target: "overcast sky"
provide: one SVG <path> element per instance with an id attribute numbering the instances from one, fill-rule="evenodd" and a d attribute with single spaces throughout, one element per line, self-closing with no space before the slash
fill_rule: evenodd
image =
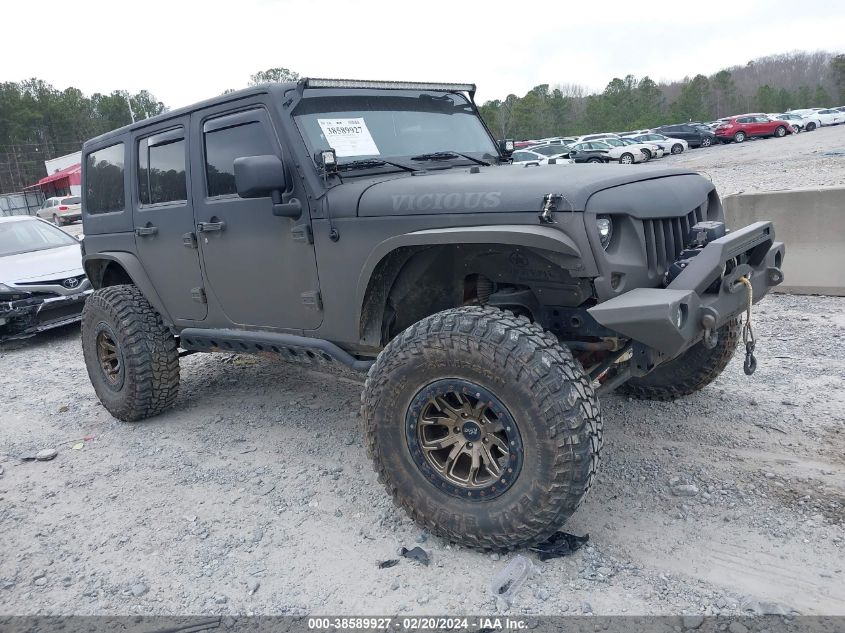
<path id="1" fill-rule="evenodd" d="M 345 78 L 476 82 L 479 102 L 525 92 L 537 84 L 577 83 L 599 91 L 615 76 L 648 75 L 658 81 L 711 72 L 764 55 L 795 50 L 845 50 L 845 3 L 840 0 L 761 0 L 688 3 L 681 0 L 595 1 L 484 0 L 355 1 L 239 0 L 232 2 L 180 0 L 100 1 L 5 0 L 0 8 L 4 28 L 0 37 L 0 81 L 18 81 L 35 75 L 62 89 L 74 85 L 87 94 L 123 89 L 133 92 L 146 88 L 172 109 L 219 94 L 226 88 L 243 88 L 254 71 L 279 66 L 290 68 L 304 76 Z"/>

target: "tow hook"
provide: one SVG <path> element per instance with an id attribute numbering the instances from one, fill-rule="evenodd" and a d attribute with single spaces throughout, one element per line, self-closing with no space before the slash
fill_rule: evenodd
<path id="1" fill-rule="evenodd" d="M 750 376 L 755 372 L 757 366 L 757 362 L 753 352 L 754 352 L 756 342 L 752 327 L 752 317 L 753 289 L 750 280 L 746 277 L 740 277 L 738 281 L 746 286 L 748 295 L 747 317 L 743 329 L 742 335 L 746 350 L 746 355 L 743 367 L 745 375 Z"/>

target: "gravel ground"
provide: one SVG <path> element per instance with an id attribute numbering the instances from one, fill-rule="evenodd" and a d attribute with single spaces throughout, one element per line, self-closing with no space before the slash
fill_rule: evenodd
<path id="1" fill-rule="evenodd" d="M 0 348 L 0 429 L 0 614 L 299 614 L 482 613 L 505 609 L 488 590 L 491 579 L 514 555 L 489 555 L 457 547 L 422 532 L 392 504 L 369 467 L 357 425 L 358 381 L 248 356 L 198 354 L 182 359 L 182 389 L 175 409 L 135 425 L 117 422 L 100 406 L 86 377 L 76 325 Z M 601 473 L 587 500 L 565 527 L 568 532 L 591 535 L 588 546 L 565 558 L 535 564 L 537 569 L 508 609 L 510 614 L 700 614 L 789 613 L 845 615 L 845 431 L 845 356 L 845 298 L 779 296 L 767 297 L 755 311 L 759 367 L 753 378 L 744 377 L 740 355 L 713 385 L 677 403 L 644 403 L 613 396 L 604 399 L 605 441 Z M 845 159 L 821 157 L 818 146 L 823 139 L 828 149 L 845 148 L 844 126 L 786 138 L 698 150 L 662 161 L 708 171 L 722 191 L 830 184 L 844 180 Z M 404 559 L 384 570 L 376 564 L 418 544 L 432 555 L 430 567 Z M 57 448 L 58 458 L 45 463 L 19 460 L 44 448 Z"/>

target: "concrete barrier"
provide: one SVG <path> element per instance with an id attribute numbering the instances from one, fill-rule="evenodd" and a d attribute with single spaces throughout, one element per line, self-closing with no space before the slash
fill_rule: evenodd
<path id="1" fill-rule="evenodd" d="M 727 224 L 732 229 L 741 228 L 759 220 L 772 220 L 775 226 L 776 240 L 785 243 L 784 283 L 776 288 L 775 292 L 845 296 L 845 186 L 727 195 L 723 200 Z"/>

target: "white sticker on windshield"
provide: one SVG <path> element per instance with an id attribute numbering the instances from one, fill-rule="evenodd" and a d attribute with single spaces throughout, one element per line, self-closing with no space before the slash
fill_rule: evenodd
<path id="1" fill-rule="evenodd" d="M 318 119 L 319 124 L 328 143 L 335 151 L 338 157 L 359 156 L 379 155 L 380 153 L 371 135 L 363 118 L 347 118 L 345 119 Z"/>

